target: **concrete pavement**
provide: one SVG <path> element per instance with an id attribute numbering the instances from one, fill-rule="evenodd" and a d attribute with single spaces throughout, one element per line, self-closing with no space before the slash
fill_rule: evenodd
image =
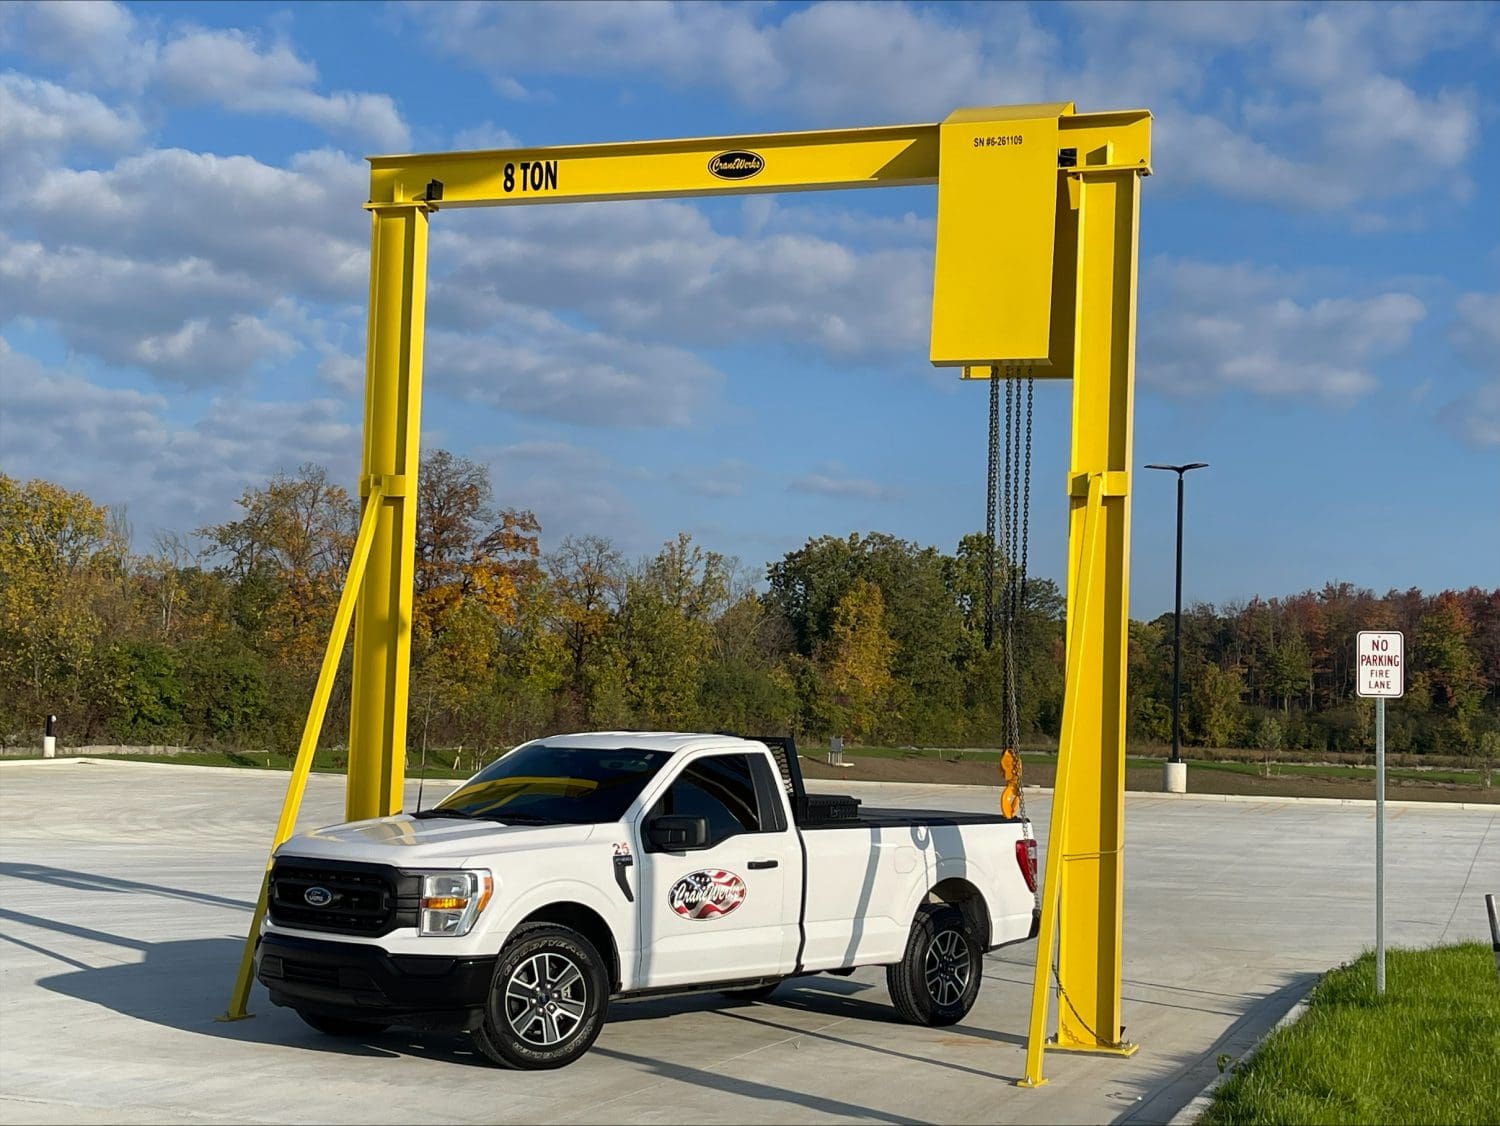
<path id="1" fill-rule="evenodd" d="M 1010 1085 L 1021 1071 L 1034 946 L 1027 944 L 991 955 L 978 1005 L 960 1027 L 926 1030 L 895 1022 L 879 970 L 789 982 L 770 1002 L 729 1004 L 712 995 L 618 1005 L 591 1055 L 561 1072 L 518 1074 L 485 1066 L 463 1037 L 394 1031 L 360 1044 L 321 1037 L 255 989 L 253 1021 L 219 1024 L 287 775 L 190 767 L 60 761 L 0 764 L 0 1122 L 713 1122 L 1166 1122 L 1216 1071 L 1216 1055 L 1241 1051 L 1323 972 L 1373 942 L 1373 808 L 1292 802 L 1228 802 L 1134 795 L 1127 797 L 1125 1023 L 1142 1050 L 1132 1059 L 1049 1054 L 1047 1087 L 1029 1092 Z M 1500 890 L 1500 811 L 1433 806 L 1392 808 L 1388 825 L 1388 928 L 1393 945 L 1486 938 L 1483 892 Z M 875 804 L 993 809 L 996 792 L 974 788 L 829 783 Z M 301 820 L 304 828 L 340 819 L 342 778 L 313 777 Z M 1027 797 L 1044 841 L 1049 798 Z"/>

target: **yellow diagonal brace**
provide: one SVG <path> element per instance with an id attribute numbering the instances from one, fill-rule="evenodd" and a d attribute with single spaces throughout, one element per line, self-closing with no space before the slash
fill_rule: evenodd
<path id="1" fill-rule="evenodd" d="M 340 598 L 296 758 L 293 767 L 251 921 L 229 1005 L 221 1020 L 238 1020 L 248 1017 L 247 1004 L 251 986 L 255 946 L 267 906 L 268 880 L 276 849 L 292 835 L 324 720 L 338 665 L 370 554 L 376 526 L 376 515 L 382 496 L 379 481 L 373 483 L 364 507 L 345 582 Z"/>
<path id="2" fill-rule="evenodd" d="M 1073 686 L 1077 684 L 1084 652 L 1084 636 L 1093 581 L 1092 561 L 1095 552 L 1103 492 L 1103 474 L 1094 474 L 1089 478 L 1082 533 L 1084 547 L 1072 585 L 1077 597 L 1066 646 L 1066 683 L 1069 687 L 1065 700 L 1043 878 L 1043 905 L 1037 944 L 1027 1048 L 1025 1076 L 1016 1083 L 1023 1087 L 1038 1087 L 1046 1082 L 1041 1070 L 1048 1011 L 1048 991 L 1051 965 L 1057 934 L 1070 765 L 1073 757 L 1070 751 L 1076 731 L 1080 704 Z"/>

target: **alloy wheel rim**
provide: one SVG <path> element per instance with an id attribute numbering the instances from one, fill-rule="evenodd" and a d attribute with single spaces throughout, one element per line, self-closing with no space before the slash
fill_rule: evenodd
<path id="1" fill-rule="evenodd" d="M 938 1005 L 947 1007 L 959 1002 L 968 987 L 971 973 L 969 947 L 961 933 L 950 928 L 935 935 L 929 945 L 924 960 L 924 975 L 929 994 Z"/>
<path id="2" fill-rule="evenodd" d="M 587 1009 L 588 995 L 586 979 L 576 963 L 565 954 L 547 950 L 523 960 L 512 972 L 505 986 L 504 1004 L 507 1022 L 515 1035 L 529 1045 L 554 1049 L 575 1035 L 582 1026 Z"/>

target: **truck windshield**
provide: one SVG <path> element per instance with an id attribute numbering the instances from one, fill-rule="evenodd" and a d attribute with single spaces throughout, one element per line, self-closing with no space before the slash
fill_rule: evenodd
<path id="1" fill-rule="evenodd" d="M 433 812 L 448 810 L 458 815 L 529 824 L 548 823 L 594 824 L 618 821 L 670 755 L 663 751 L 595 749 L 535 744 L 518 748 L 492 763 L 436 805 Z"/>

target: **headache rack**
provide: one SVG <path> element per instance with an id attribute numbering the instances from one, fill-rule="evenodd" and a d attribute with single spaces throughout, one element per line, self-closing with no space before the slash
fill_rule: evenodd
<path id="1" fill-rule="evenodd" d="M 793 736 L 748 736 L 753 740 L 765 744 L 771 752 L 793 811 L 795 822 L 802 827 L 813 827 L 834 823 L 856 822 L 859 818 L 860 799 L 845 795 L 810 794 L 806 791 Z"/>

